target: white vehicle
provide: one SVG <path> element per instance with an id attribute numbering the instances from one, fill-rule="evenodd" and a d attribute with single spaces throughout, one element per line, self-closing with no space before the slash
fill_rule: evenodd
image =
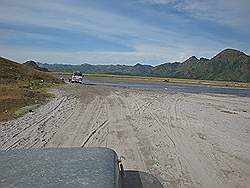
<path id="1" fill-rule="evenodd" d="M 81 72 L 79 71 L 75 71 L 77 72 L 73 72 L 71 79 L 71 83 L 82 83 L 83 79 L 83 76 Z"/>

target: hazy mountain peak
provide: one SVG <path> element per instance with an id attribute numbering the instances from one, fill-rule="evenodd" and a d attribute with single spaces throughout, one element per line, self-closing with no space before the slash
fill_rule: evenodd
<path id="1" fill-rule="evenodd" d="M 249 57 L 244 53 L 238 50 L 232 49 L 228 49 L 230 48 L 226 49 L 225 49 L 212 58 L 213 59 L 227 61 L 225 60 L 229 60 L 233 58 L 240 57 L 247 57 L 245 58 Z"/>
<path id="2" fill-rule="evenodd" d="M 190 57 L 182 63 L 186 63 L 184 64 L 188 63 L 195 63 L 199 61 L 200 60 L 195 57 L 197 56 L 192 56 Z"/>
<path id="3" fill-rule="evenodd" d="M 32 66 L 37 66 L 36 62 L 32 60 L 29 60 L 24 63 L 22 64 Z"/>
<path id="4" fill-rule="evenodd" d="M 142 64 L 138 63 L 137 63 L 133 66 L 144 66 Z"/>
<path id="5" fill-rule="evenodd" d="M 244 54 L 244 53 L 238 50 L 234 49 L 226 48 L 228 49 L 225 49 L 218 54 L 223 53 L 230 53 L 235 55 L 240 54 Z M 246 54 L 245 53 L 245 55 L 246 55 Z"/>

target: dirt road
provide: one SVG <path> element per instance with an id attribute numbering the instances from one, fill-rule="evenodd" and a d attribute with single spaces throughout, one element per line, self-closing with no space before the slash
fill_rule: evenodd
<path id="1" fill-rule="evenodd" d="M 148 172 L 155 176 L 167 187 L 226 187 L 250 187 L 250 98 L 223 95 L 210 95 L 175 93 L 135 90 L 90 86 L 68 85 L 56 92 L 57 97 L 45 105 L 19 119 L 0 123 L 0 149 L 29 148 L 105 146 L 114 149 L 118 154 L 125 157 L 124 163 L 125 169 L 135 169 Z"/>

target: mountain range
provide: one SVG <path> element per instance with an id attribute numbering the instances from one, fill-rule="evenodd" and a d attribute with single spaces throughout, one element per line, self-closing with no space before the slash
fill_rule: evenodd
<path id="1" fill-rule="evenodd" d="M 80 71 L 84 73 L 91 73 L 114 74 L 124 75 L 141 76 L 147 76 L 170 77 L 180 78 L 197 79 L 216 80 L 233 81 L 250 82 L 250 57 L 244 53 L 234 49 L 225 49 L 210 59 L 202 58 L 199 59 L 194 56 L 190 57 L 186 61 L 182 62 L 166 63 L 156 66 L 137 64 L 133 66 L 125 65 L 93 65 L 85 63 L 86 64 L 77 65 L 57 64 L 37 63 L 40 67 L 48 69 L 49 71 L 62 72 L 67 72 Z"/>

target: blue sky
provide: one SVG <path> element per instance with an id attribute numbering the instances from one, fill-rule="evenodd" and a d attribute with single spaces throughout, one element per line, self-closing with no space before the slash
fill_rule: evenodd
<path id="1" fill-rule="evenodd" d="M 80 64 L 84 63 L 99 64 L 134 64 L 138 63 L 155 65 L 167 62 L 182 61 L 193 55 L 200 57 L 210 58 L 225 48 L 236 48 L 250 55 L 250 0 L 244 0 L 125 0 L 45 0 L 41 1 L 27 0 L 0 0 L 0 56 L 6 57 L 21 63 L 31 59 L 41 62 L 52 63 Z"/>

